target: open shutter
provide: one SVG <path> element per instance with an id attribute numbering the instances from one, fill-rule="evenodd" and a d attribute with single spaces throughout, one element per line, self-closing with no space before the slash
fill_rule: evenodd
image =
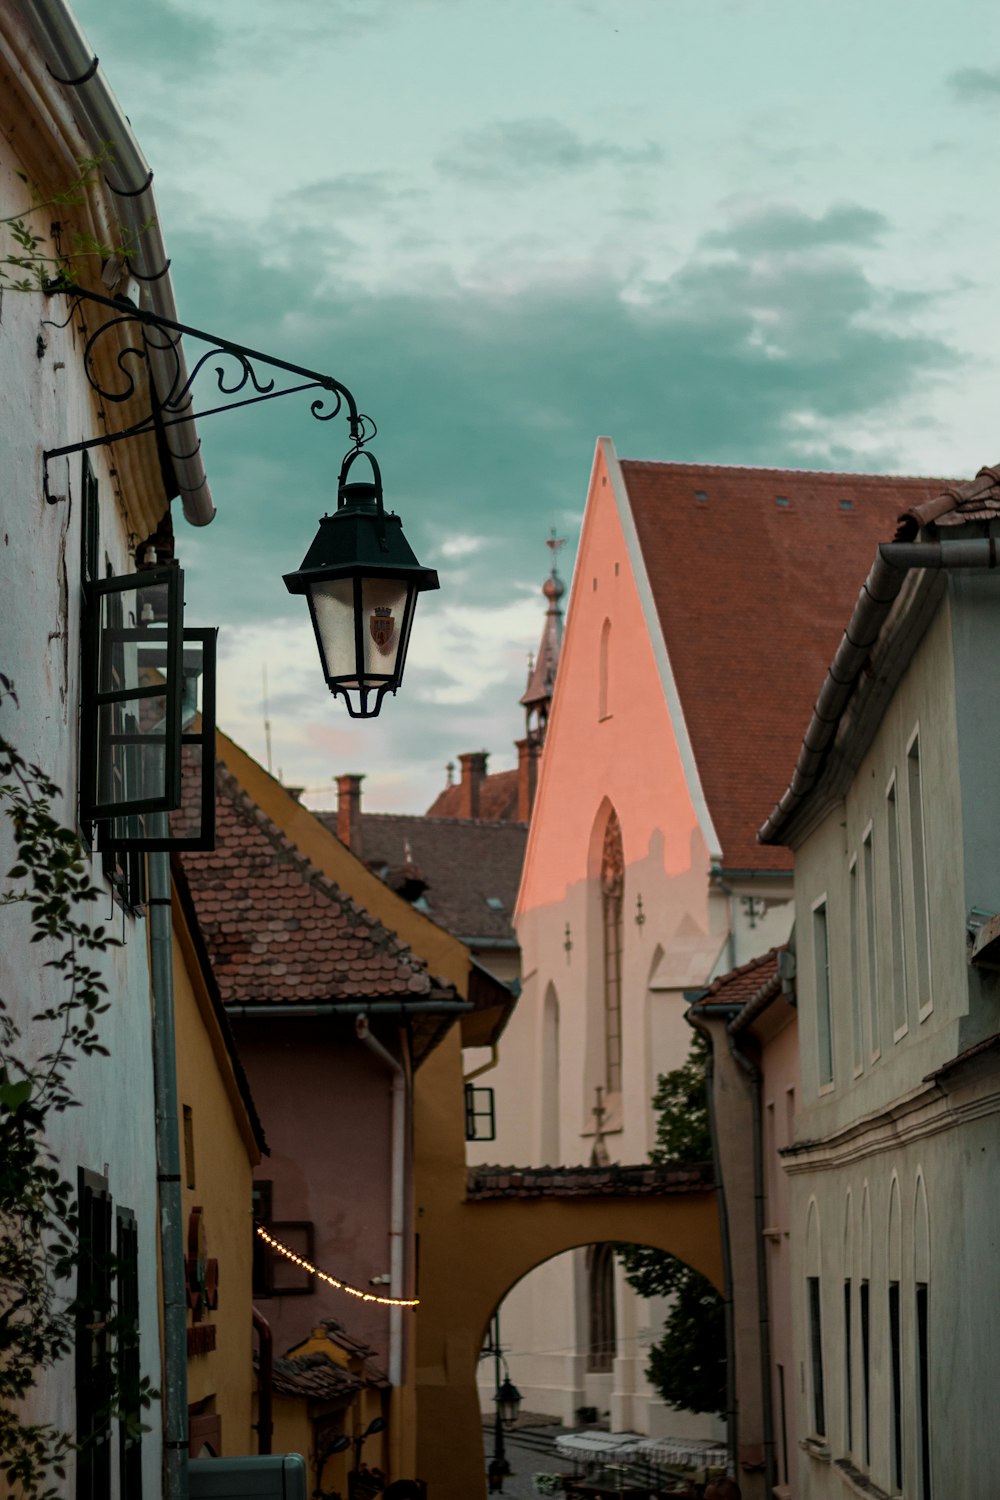
<path id="1" fill-rule="evenodd" d="M 87 823 L 135 814 L 172 811 L 180 804 L 180 739 L 183 684 L 183 572 L 174 566 L 162 566 L 134 574 L 101 579 L 87 586 L 84 625 L 84 674 L 81 731 L 81 819 Z"/>

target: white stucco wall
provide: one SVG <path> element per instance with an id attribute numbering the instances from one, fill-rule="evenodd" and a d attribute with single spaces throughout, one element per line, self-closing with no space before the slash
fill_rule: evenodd
<path id="1" fill-rule="evenodd" d="M 4 292 L 0 320 L 0 424 L 4 475 L 0 498 L 0 669 L 14 680 L 21 707 L 0 706 L 0 731 L 56 781 L 63 791 L 53 810 L 59 821 L 76 828 L 80 634 L 80 456 L 53 465 L 53 488 L 67 499 L 50 507 L 42 494 L 42 449 L 71 443 L 98 431 L 90 394 L 82 381 L 80 340 L 72 331 L 47 328 L 41 320 L 66 313 L 37 294 L 18 294 Z M 149 985 L 145 923 L 114 907 L 96 863 L 95 881 L 106 893 L 88 915 L 106 924 L 123 946 L 91 959 L 107 983 L 110 1008 L 100 1020 L 100 1035 L 112 1056 L 83 1061 L 74 1068 L 70 1086 L 83 1107 L 50 1118 L 48 1140 L 65 1176 L 75 1184 L 78 1166 L 106 1176 L 113 1202 L 135 1212 L 138 1230 L 143 1372 L 161 1386 L 157 1305 L 157 1223 Z M 52 1041 L 50 1029 L 31 1025 L 31 1014 L 63 993 L 62 981 L 40 963 L 54 952 L 47 945 L 29 946 L 24 910 L 11 906 L 1 910 L 0 991 L 37 1055 Z M 72 1357 L 41 1376 L 27 1407 L 33 1418 L 76 1431 Z M 101 484 L 101 545 L 117 571 L 132 570 L 128 541 L 129 517 L 116 502 L 106 456 L 98 451 L 93 462 Z M 22 206 L 27 191 L 14 175 L 22 163 L 4 143 L 0 147 L 0 215 Z M 144 1440 L 144 1482 L 148 1495 L 156 1494 L 160 1480 L 159 1420 L 154 1408 L 151 1431 Z M 13 863 L 7 819 L 0 826 L 0 867 Z"/>

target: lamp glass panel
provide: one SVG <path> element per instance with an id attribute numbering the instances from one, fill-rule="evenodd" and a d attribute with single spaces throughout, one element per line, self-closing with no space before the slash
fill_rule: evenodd
<path id="1" fill-rule="evenodd" d="M 325 673 L 328 678 L 354 676 L 356 671 L 354 610 L 354 584 L 352 578 L 342 578 L 328 582 L 312 583 L 309 588 L 310 603 Z"/>
<path id="2" fill-rule="evenodd" d="M 379 677 L 396 675 L 398 663 L 405 654 L 404 627 L 408 628 L 407 611 L 408 586 L 406 580 L 371 577 L 362 579 L 362 608 L 363 622 L 362 635 L 365 674 Z"/>

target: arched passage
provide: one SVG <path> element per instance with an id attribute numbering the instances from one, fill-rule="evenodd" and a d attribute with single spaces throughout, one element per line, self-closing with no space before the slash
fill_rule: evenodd
<path id="1" fill-rule="evenodd" d="M 422 1251 L 421 1304 L 417 1314 L 418 1471 L 433 1489 L 435 1500 L 465 1500 L 483 1493 L 481 1428 L 476 1376 L 479 1355 L 491 1317 L 510 1289 L 533 1269 L 562 1252 L 608 1241 L 639 1243 L 674 1254 L 722 1288 L 721 1250 L 714 1190 L 708 1170 L 637 1168 L 477 1172 L 463 1201 L 451 1205 L 452 1233 L 434 1234 L 427 1248 L 435 1263 L 427 1266 Z M 427 1296 L 424 1285 L 442 1290 Z"/>

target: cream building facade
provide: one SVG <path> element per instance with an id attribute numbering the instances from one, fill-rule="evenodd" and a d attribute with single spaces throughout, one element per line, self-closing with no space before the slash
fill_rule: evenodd
<path id="1" fill-rule="evenodd" d="M 785 1154 L 792 1226 L 794 1331 L 798 1366 L 799 1490 L 802 1500 L 857 1493 L 985 1500 L 996 1491 L 996 1443 L 985 1419 L 982 1395 L 996 1384 L 998 1358 L 994 1311 L 1000 1284 L 996 1254 L 1000 1228 L 995 1172 L 1000 1086 L 994 929 L 1000 898 L 995 749 L 1000 728 L 996 696 L 984 671 L 1000 649 L 1000 587 L 993 566 L 1000 502 L 996 473 L 989 470 L 904 517 L 900 543 L 880 550 L 826 687 L 826 735 L 814 736 L 815 766 L 801 759 L 797 779 L 764 830 L 794 847 L 801 1079 L 794 1145 Z"/>

